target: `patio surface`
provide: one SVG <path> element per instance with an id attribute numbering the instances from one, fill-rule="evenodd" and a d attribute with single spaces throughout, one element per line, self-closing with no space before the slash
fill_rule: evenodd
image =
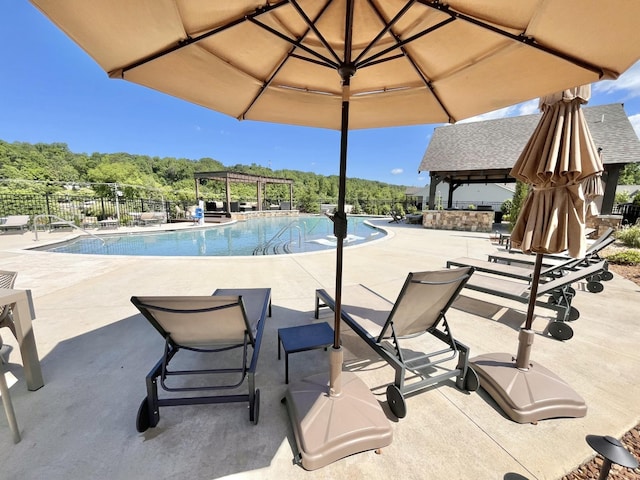
<path id="1" fill-rule="evenodd" d="M 75 235 L 69 232 L 41 233 L 36 243 L 32 232 L 0 235 L 0 269 L 19 271 L 15 288 L 32 290 L 36 314 L 34 329 L 46 386 L 34 392 L 27 391 L 18 349 L 8 329 L 1 333 L 10 350 L 8 369 L 18 380 L 10 389 L 23 441 L 14 446 L 5 416 L 0 414 L 0 477 L 4 479 L 206 479 L 229 478 L 390 479 L 499 479 L 504 478 L 557 479 L 595 454 L 585 441 L 586 434 L 621 436 L 640 421 L 640 383 L 634 380 L 640 370 L 639 288 L 616 274 L 600 294 L 589 293 L 580 284 L 574 303 L 582 315 L 573 325 L 575 337 L 563 343 L 541 333 L 554 312 L 537 308 L 532 359 L 558 374 L 584 398 L 588 407 L 587 417 L 545 420 L 535 424 L 519 424 L 509 420 L 482 389 L 472 394 L 461 393 L 450 380 L 407 399 L 408 416 L 398 421 L 386 406 L 385 388 L 393 379 L 393 371 L 349 331 L 344 331 L 345 370 L 356 372 L 373 391 L 393 426 L 393 442 L 379 454 L 365 451 L 309 473 L 293 463 L 293 435 L 286 409 L 280 402 L 286 391 L 283 360 L 277 360 L 277 328 L 313 322 L 314 289 L 334 287 L 335 255 L 334 251 L 287 256 L 194 258 L 85 256 L 20 250 Z M 272 287 L 273 315 L 266 324 L 256 382 L 261 391 L 260 420 L 256 427 L 249 422 L 246 403 L 163 408 L 158 426 L 140 435 L 134 427 L 138 406 L 146 394 L 144 377 L 162 354 L 163 340 L 128 300 L 133 295 L 209 295 L 217 288 Z M 344 284 L 362 283 L 394 300 L 408 272 L 444 268 L 447 260 L 461 256 L 484 258 L 499 247 L 484 233 L 426 230 L 416 225 L 395 225 L 382 218 L 377 223 L 392 233 L 389 238 L 363 246 L 345 248 Z M 455 337 L 471 347 L 472 357 L 486 352 L 516 352 L 518 328 L 524 323 L 527 306 L 465 290 L 448 317 Z M 290 381 L 328 370 L 328 354 L 320 349 L 290 356 Z M 328 311 L 319 321 L 334 322 Z M 136 232 L 158 227 L 135 227 Z M 186 224 L 168 228 L 193 228 Z"/>

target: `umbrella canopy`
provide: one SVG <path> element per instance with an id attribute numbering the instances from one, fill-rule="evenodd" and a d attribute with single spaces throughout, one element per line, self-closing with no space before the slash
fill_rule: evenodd
<path id="1" fill-rule="evenodd" d="M 585 225 L 587 206 L 584 187 L 591 177 L 599 176 L 603 171 L 602 163 L 580 106 L 590 99 L 590 84 L 570 89 L 541 98 L 540 103 L 543 114 L 539 123 L 511 172 L 511 176 L 529 184 L 531 188 L 523 206 L 511 236 L 512 245 L 526 252 L 547 253 L 556 253 L 568 250 L 572 257 L 582 257 L 585 252 Z"/>
<path id="2" fill-rule="evenodd" d="M 618 76 L 638 59 L 640 5 L 624 0 L 595 1 L 575 0 L 550 1 L 538 0 L 450 0 L 446 2 L 426 0 L 242 0 L 226 1 L 182 0 L 30 0 L 75 41 L 113 78 L 122 78 L 238 118 L 337 129 L 341 128 L 340 106 L 345 97 L 351 102 L 349 124 L 351 129 L 432 123 L 452 122 L 570 87 Z M 355 72 L 348 91 L 343 92 L 341 68 Z"/>

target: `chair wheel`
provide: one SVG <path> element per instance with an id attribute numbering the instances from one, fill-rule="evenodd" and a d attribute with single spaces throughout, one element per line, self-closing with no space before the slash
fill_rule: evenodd
<path id="1" fill-rule="evenodd" d="M 468 367 L 465 375 L 464 382 L 464 386 L 466 391 L 471 392 L 475 392 L 479 388 L 480 384 L 480 380 L 476 371 L 472 367 Z"/>
<path id="2" fill-rule="evenodd" d="M 403 395 L 398 387 L 394 385 L 389 385 L 386 391 L 387 401 L 392 412 L 397 418 L 404 418 L 406 415 L 406 404 Z"/>
<path id="3" fill-rule="evenodd" d="M 559 340 L 568 340 L 572 338 L 574 333 L 572 328 L 567 324 L 563 322 L 555 321 L 549 325 L 548 329 L 551 336 Z"/>
<path id="4" fill-rule="evenodd" d="M 139 407 L 136 420 L 136 428 L 138 432 L 142 433 L 146 431 L 150 426 L 148 399 L 149 398 L 145 397 Z"/>
<path id="5" fill-rule="evenodd" d="M 601 272 L 600 275 L 602 281 L 608 281 L 612 280 L 614 276 L 613 273 L 610 272 L 605 270 L 606 271 Z"/>
<path id="6" fill-rule="evenodd" d="M 260 390 L 256 389 L 253 402 L 250 405 L 250 420 L 254 425 L 258 425 L 259 416 L 260 394 Z M 284 398 L 283 401 L 284 404 Z"/>
<path id="7" fill-rule="evenodd" d="M 604 286 L 599 282 L 598 282 L 591 281 L 587 283 L 587 290 L 592 293 L 599 293 L 603 291 L 604 290 Z"/>
<path id="8" fill-rule="evenodd" d="M 575 307 L 571 306 L 569 309 L 568 319 L 569 321 L 573 321 L 577 320 L 580 316 L 580 312 Z"/>

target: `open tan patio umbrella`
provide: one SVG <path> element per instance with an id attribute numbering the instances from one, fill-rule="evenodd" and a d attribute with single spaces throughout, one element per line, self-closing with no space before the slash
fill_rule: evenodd
<path id="1" fill-rule="evenodd" d="M 544 367 L 529 360 L 534 337 L 532 326 L 542 263 L 544 254 L 567 252 L 574 258 L 584 257 L 586 244 L 585 227 L 587 204 L 584 188 L 588 180 L 597 178 L 604 172 L 600 156 L 580 107 L 590 99 L 590 84 L 565 90 L 540 98 L 540 107 L 543 114 L 529 141 L 511 171 L 511 176 L 530 185 L 530 189 L 511 235 L 512 246 L 537 255 L 530 288 L 528 310 L 524 328 L 520 331 L 517 357 L 513 360 L 510 354 L 500 353 L 482 355 L 471 360 L 479 375 L 483 386 L 511 418 L 522 423 L 557 417 L 577 417 L 586 415 L 586 406 L 582 398 L 565 383 Z M 555 338 L 566 340 L 573 335 L 572 329 L 562 321 L 549 323 L 549 330 Z"/>
<path id="2" fill-rule="evenodd" d="M 346 232 L 345 197 L 348 129 L 452 122 L 577 85 L 616 77 L 640 57 L 640 31 L 635 23 L 640 14 L 640 3 L 623 1 L 547 0 L 451 0 L 446 3 L 430 0 L 121 0 L 31 0 L 34 4 L 77 43 L 112 77 L 131 81 L 238 118 L 341 130 L 338 208 L 333 221 L 337 242 L 335 332 L 328 386 L 290 386 L 287 402 L 304 468 L 315 468 L 352 453 L 385 445 L 392 441 L 389 426 L 373 395 L 365 398 L 354 375 L 341 375 L 340 328 L 343 242 Z"/>

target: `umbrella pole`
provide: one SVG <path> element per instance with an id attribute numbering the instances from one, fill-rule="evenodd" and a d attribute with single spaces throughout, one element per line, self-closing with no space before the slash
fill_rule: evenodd
<path id="1" fill-rule="evenodd" d="M 377 450 L 390 444 L 392 440 L 392 428 L 378 401 L 365 383 L 352 372 L 343 372 L 343 351 L 340 339 L 340 331 L 342 304 L 343 242 L 347 232 L 347 219 L 345 209 L 348 125 L 349 115 L 350 77 L 355 73 L 355 67 L 350 63 L 351 41 L 354 0 L 346 1 L 345 62 L 338 70 L 342 80 L 343 93 L 341 119 L 340 165 L 338 207 L 332 219 L 334 223 L 334 234 L 337 240 L 334 321 L 334 341 L 329 358 L 329 378 L 324 374 L 312 376 L 290 385 L 284 400 L 286 404 L 296 440 L 299 462 L 306 470 L 313 470 L 350 455 L 368 450 Z"/>
<path id="2" fill-rule="evenodd" d="M 520 332 L 518 350 L 516 357 L 516 367 L 525 370 L 529 368 L 530 364 L 530 354 L 534 338 L 534 334 L 532 327 L 538 288 L 540 279 L 540 275 L 542 266 L 543 254 L 537 252 L 535 262 L 533 275 L 531 284 L 529 301 L 525 327 Z"/>
<path id="3" fill-rule="evenodd" d="M 345 210 L 346 198 L 346 173 L 349 106 L 348 100 L 343 100 L 342 105 L 339 181 L 339 191 L 337 211 L 332 219 L 334 223 L 334 234 L 337 240 L 336 257 L 335 299 L 334 318 L 334 344 L 329 358 L 330 364 L 329 395 L 334 396 L 340 396 L 342 388 L 341 381 L 343 358 L 343 354 L 340 337 L 342 292 L 343 261 L 344 241 L 347 230 L 347 219 Z M 342 87 L 348 89 L 348 78 L 347 85 Z"/>

